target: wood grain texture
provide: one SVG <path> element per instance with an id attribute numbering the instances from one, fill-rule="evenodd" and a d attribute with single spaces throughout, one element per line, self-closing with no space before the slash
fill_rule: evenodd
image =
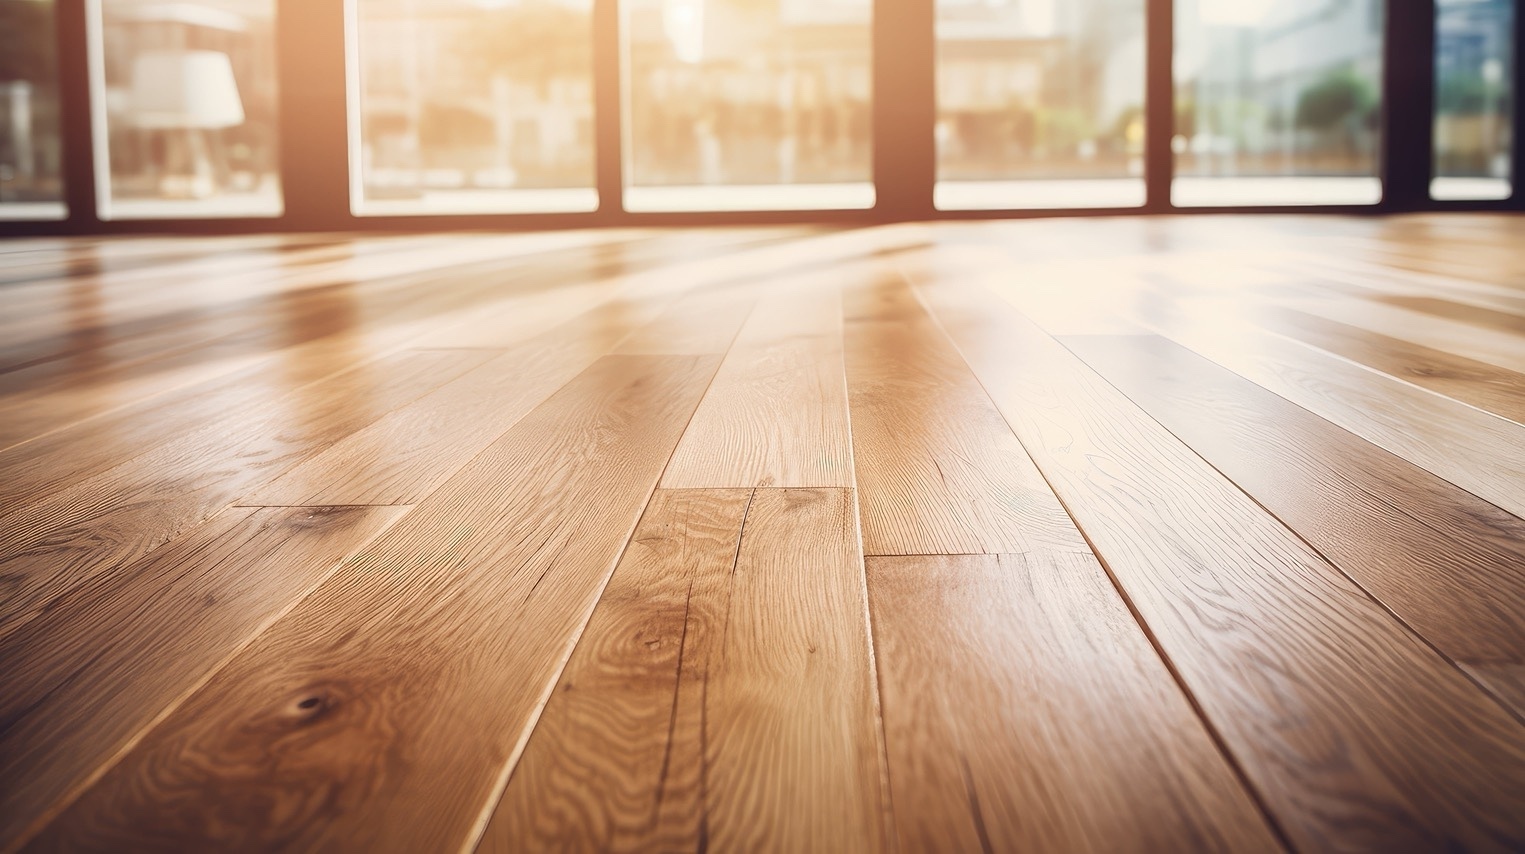
<path id="1" fill-rule="evenodd" d="M 977 851 L 1274 851 L 1281 846 L 1093 556 L 1040 552 L 1028 555 L 869 557 L 868 578 L 900 849 L 906 852 Z"/>
<path id="2" fill-rule="evenodd" d="M 1326 301 L 1304 300 L 1288 305 L 1317 316 L 1516 372 L 1525 372 L 1525 346 L 1517 335 L 1370 301 Z"/>
<path id="3" fill-rule="evenodd" d="M 863 571 L 851 489 L 759 489 L 750 507 L 731 585 L 724 635 L 707 681 L 704 701 L 705 845 L 721 851 L 858 852 L 888 848 L 889 794 L 885 785 Z"/>
<path id="4" fill-rule="evenodd" d="M 683 438 L 662 481 L 663 488 L 844 487 L 853 483 L 843 362 L 840 293 L 833 287 L 764 297 L 754 309 Z"/>
<path id="5" fill-rule="evenodd" d="M 858 481 L 865 553 L 871 555 L 1018 553 L 1041 549 L 1090 553 L 1088 547 L 1027 455 L 960 356 L 901 279 L 890 274 L 874 284 L 851 288 L 847 295 L 846 355 L 854 461 Z"/>
<path id="6" fill-rule="evenodd" d="M 928 301 L 1156 639 L 1202 710 L 1296 847 L 1377 849 L 1454 848 L 1507 849 L 1525 844 L 1525 727 L 1343 575 L 1052 339 L 993 296 L 943 281 L 925 287 Z"/>
<path id="7" fill-rule="evenodd" d="M 215 424 L 135 458 L 35 504 L 28 505 L 0 519 L 0 638 L 37 616 L 48 602 L 90 579 L 111 574 L 203 522 L 258 485 L 292 467 L 319 450 L 418 397 L 478 363 L 479 354 L 456 352 L 413 352 L 386 359 L 280 396 L 258 416 L 237 424 Z"/>
<path id="8" fill-rule="evenodd" d="M 1310 345 L 1334 353 L 1383 373 L 1511 420 L 1518 424 L 1525 424 L 1525 375 L 1471 359 L 1321 318 L 1295 309 L 1275 314 L 1277 331 Z"/>
<path id="9" fill-rule="evenodd" d="M 526 418 L 369 548 L 348 563 L 177 709 L 38 838 L 35 850 L 71 848 L 242 850 L 342 847 L 372 851 L 418 851 L 457 848 L 468 839 L 506 769 L 512 764 L 631 532 L 673 447 L 717 366 L 717 357 L 620 357 L 605 357 Z"/>
<path id="10" fill-rule="evenodd" d="M 1525 517 L 1525 426 L 1385 376 L 1288 339 L 1261 334 L 1231 322 L 1221 322 L 1212 328 L 1204 324 L 1175 325 L 1167 336 L 1277 394 L 1520 517 Z"/>
<path id="11" fill-rule="evenodd" d="M 509 350 L 346 438 L 239 502 L 247 505 L 290 506 L 416 503 L 435 489 L 526 414 L 659 313 L 664 303 L 613 300 Z M 727 334 L 733 338 L 741 320 L 737 316 Z"/>
<path id="12" fill-rule="evenodd" d="M 1525 522 L 1179 346 L 1158 337 L 1067 337 L 1060 340 L 1135 403 L 1355 579 L 1449 657 L 1467 669 L 1525 665 Z"/>
<path id="13" fill-rule="evenodd" d="M 704 702 L 712 669 L 718 668 L 742 527 L 753 491 L 744 490 L 658 490 L 541 716 L 477 849 L 484 854 L 542 850 L 589 851 L 673 851 L 698 848 L 706 837 L 706 746 L 710 722 Z"/>
<path id="14" fill-rule="evenodd" d="M 114 575 L 100 578 L 52 603 L 41 617 L 0 642 L 0 660 L 5 662 L 4 690 L 0 690 L 0 781 L 0 840 L 24 840 L 160 715 L 206 679 L 228 657 L 308 593 L 344 560 L 402 516 L 406 508 L 229 510 L 186 537 Z"/>

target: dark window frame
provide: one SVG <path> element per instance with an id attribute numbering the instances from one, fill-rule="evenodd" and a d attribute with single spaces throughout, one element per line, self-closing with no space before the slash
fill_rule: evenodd
<path id="1" fill-rule="evenodd" d="M 623 210 L 621 14 L 617 0 L 594 0 L 593 17 L 597 210 L 585 213 L 355 216 L 350 209 L 347 18 L 352 0 L 276 0 L 280 119 L 280 159 L 285 209 L 281 217 L 102 221 L 97 214 L 86 40 L 87 0 L 56 0 L 64 145 L 66 220 L 0 222 L 0 233 L 11 235 L 87 235 L 151 233 L 358 232 L 544 229 L 625 226 L 800 223 L 865 224 L 911 221 L 1223 213 L 1387 214 L 1420 211 L 1525 211 L 1525 110 L 1517 93 L 1514 115 L 1513 196 L 1505 200 L 1439 201 L 1429 198 L 1434 98 L 1435 0 L 1388 0 L 1385 18 L 1382 157 L 1383 198 L 1376 205 L 1176 207 L 1170 200 L 1174 103 L 1173 58 L 1174 0 L 1146 0 L 1146 204 L 1140 208 L 945 211 L 933 206 L 935 86 L 934 0 L 874 0 L 873 35 L 875 100 L 873 130 L 875 206 L 860 210 L 791 210 L 696 213 L 634 213 Z M 1525 9 L 1517 9 L 1513 38 L 1517 58 L 1525 52 Z M 1525 62 L 1514 62 L 1515 92 L 1525 91 Z"/>

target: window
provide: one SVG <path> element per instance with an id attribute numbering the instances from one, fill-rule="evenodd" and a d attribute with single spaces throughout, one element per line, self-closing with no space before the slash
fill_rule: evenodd
<path id="1" fill-rule="evenodd" d="M 1176 205 L 1374 204 L 1380 200 L 1379 158 L 1384 1 L 1380 0 L 1178 0 L 1176 7 L 1176 123 L 1173 141 L 1177 176 L 1171 192 Z"/>
<path id="2" fill-rule="evenodd" d="M 151 0 L 93 0 L 90 5 L 92 110 L 100 213 L 104 219 L 235 217 L 277 216 L 283 210 L 277 156 L 277 98 L 274 47 L 274 0 L 202 0 L 168 3 Z"/>
<path id="3" fill-rule="evenodd" d="M 61 219 L 67 214 L 63 200 L 58 71 L 55 47 L 54 8 L 53 0 L 0 0 L 0 219 Z"/>
<path id="4" fill-rule="evenodd" d="M 632 211 L 824 208 L 864 208 L 873 205 L 871 138 L 871 0 L 624 0 L 626 52 L 625 207 Z"/>
<path id="5" fill-rule="evenodd" d="M 1143 205 L 1145 194 L 1143 178 L 1145 49 L 1143 0 L 937 0 L 937 121 L 938 179 L 934 198 L 939 209 L 1107 207 Z"/>
<path id="6" fill-rule="evenodd" d="M 1504 199 L 1512 194 L 1511 172 L 1513 107 L 1510 94 L 1514 73 L 1513 27 L 1516 12 L 1514 0 L 1438 0 L 1436 28 L 1436 112 L 1434 124 L 1434 175 L 1430 192 L 1435 199 Z"/>
<path id="7" fill-rule="evenodd" d="M 354 0 L 351 18 L 356 49 L 351 70 L 351 123 L 352 209 L 358 214 L 491 213 L 585 211 L 596 209 L 591 0 Z"/>

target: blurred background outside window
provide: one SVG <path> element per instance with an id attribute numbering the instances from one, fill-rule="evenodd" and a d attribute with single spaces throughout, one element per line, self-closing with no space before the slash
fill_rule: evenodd
<path id="1" fill-rule="evenodd" d="M 1175 59 L 1176 112 L 1173 199 L 1177 205 L 1372 204 L 1380 200 L 1379 160 L 1384 0 L 1177 0 Z"/>
<path id="2" fill-rule="evenodd" d="M 934 195 L 938 209 L 1109 207 L 1141 206 L 1145 195 L 1143 178 L 1145 49 L 1144 0 L 936 0 L 938 181 Z"/>
<path id="3" fill-rule="evenodd" d="M 58 73 L 53 0 L 0 0 L 0 219 L 61 219 L 67 214 L 63 201 Z"/>
<path id="4" fill-rule="evenodd" d="M 743 210 L 813 208 L 839 209 L 872 207 L 875 198 L 872 183 L 871 0 L 624 0 L 624 36 L 627 40 L 625 148 L 625 208 L 632 210 Z"/>
<path id="5" fill-rule="evenodd" d="M 1434 128 L 1435 160 L 1431 192 L 1435 199 L 1507 199 L 1512 193 L 1511 161 L 1513 150 L 1512 127 L 1514 104 L 1510 94 L 1514 73 L 1513 29 L 1516 10 L 1514 0 L 1438 0 L 1436 48 L 1436 111 Z"/>
<path id="6" fill-rule="evenodd" d="M 192 2 L 156 2 L 152 0 L 96 0 L 91 4 L 94 33 L 91 61 L 97 168 L 102 216 L 107 219 L 278 216 L 283 209 L 278 173 L 277 98 L 274 40 L 274 0 L 196 0 Z"/>
<path id="7" fill-rule="evenodd" d="M 579 211 L 596 209 L 591 0 L 356 0 L 358 114 L 352 117 L 352 168 L 358 167 L 353 209 L 359 214 L 398 214 Z"/>

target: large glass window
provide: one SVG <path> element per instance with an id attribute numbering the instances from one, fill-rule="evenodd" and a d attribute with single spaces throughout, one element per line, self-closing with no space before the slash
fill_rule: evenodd
<path id="1" fill-rule="evenodd" d="M 1512 195 L 1511 175 L 1513 102 L 1510 95 L 1514 74 L 1514 0 L 1437 0 L 1436 81 L 1436 111 L 1434 127 L 1435 163 L 1431 194 L 1436 199 L 1502 199 Z"/>
<path id="2" fill-rule="evenodd" d="M 871 0 L 624 0 L 627 59 L 625 142 L 625 208 L 638 211 L 736 209 L 861 208 L 873 205 L 871 138 Z"/>
<path id="3" fill-rule="evenodd" d="M 277 216 L 283 210 L 278 171 L 277 96 L 274 44 L 274 0 L 92 0 L 90 53 L 98 191 L 103 219 Z"/>
<path id="4" fill-rule="evenodd" d="M 584 211 L 596 209 L 591 0 L 354 0 L 352 25 L 356 34 L 351 96 L 351 126 L 354 210 L 358 214 L 401 214 Z"/>
<path id="5" fill-rule="evenodd" d="M 1144 44 L 1144 0 L 936 0 L 938 180 L 935 202 L 939 209 L 1142 206 L 1145 196 L 1143 177 L 1145 49 Z"/>
<path id="6" fill-rule="evenodd" d="M 1174 202 L 1179 205 L 1373 204 L 1380 200 L 1379 158 L 1384 0 L 1176 0 L 1176 101 Z"/>
<path id="7" fill-rule="evenodd" d="M 0 0 L 0 219 L 60 219 L 67 213 L 62 199 L 60 120 L 54 8 L 53 0 Z"/>

